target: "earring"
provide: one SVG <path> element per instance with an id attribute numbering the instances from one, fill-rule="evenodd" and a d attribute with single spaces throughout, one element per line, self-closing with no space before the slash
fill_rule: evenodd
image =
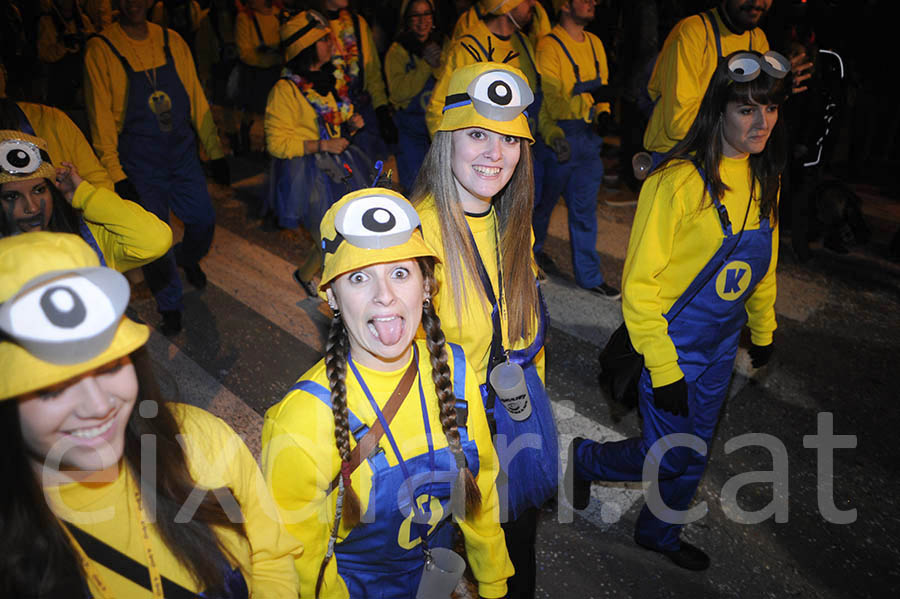
<path id="1" fill-rule="evenodd" d="M 427 310 L 431 308 L 431 300 L 430 296 L 424 298 L 423 303 L 423 308 Z"/>
<path id="2" fill-rule="evenodd" d="M 329 304 L 329 306 L 331 309 L 333 313 L 333 318 L 338 319 L 336 318 L 340 318 L 340 310 L 338 306 Z"/>

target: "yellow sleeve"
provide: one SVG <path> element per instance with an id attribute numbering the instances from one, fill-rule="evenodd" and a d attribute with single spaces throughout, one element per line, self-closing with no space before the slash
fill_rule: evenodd
<path id="1" fill-rule="evenodd" d="M 194 478 L 198 484 L 207 488 L 229 487 L 240 505 L 247 539 L 244 543 L 226 532 L 220 535 L 235 557 L 240 556 L 248 561 L 240 564 L 252 597 L 295 599 L 299 592 L 298 581 L 292 562 L 303 553 L 303 545 L 286 530 L 256 462 L 241 438 L 223 421 L 198 407 L 180 405 L 178 411 L 182 416 L 182 433 Z M 204 461 L 197 462 L 198 457 Z"/>
<path id="2" fill-rule="evenodd" d="M 237 14 L 235 22 L 235 41 L 241 62 L 254 67 L 267 68 L 275 66 L 282 62 L 281 55 L 277 53 L 259 52 L 259 46 L 264 45 L 273 48 L 277 48 L 280 41 L 280 35 L 278 31 L 278 21 L 276 17 L 269 15 L 256 14 L 257 19 L 263 39 L 259 37 L 251 15 L 243 11 Z"/>
<path id="3" fill-rule="evenodd" d="M 115 106 L 113 90 L 119 95 L 127 94 L 128 85 L 127 78 L 117 57 L 114 56 L 104 41 L 95 38 L 88 41 L 85 56 L 84 92 L 87 112 L 90 124 L 92 144 L 101 162 L 109 174 L 114 183 L 127 178 L 119 160 L 118 149 L 118 136 L 116 112 L 121 113 L 125 106 Z"/>
<path id="4" fill-rule="evenodd" d="M 551 38 L 545 37 L 538 43 L 537 50 L 538 69 L 541 73 L 541 85 L 543 96 L 542 106 L 539 116 L 539 130 L 546 144 L 550 144 L 556 139 L 564 137 L 564 132 L 557 124 L 558 120 L 564 118 L 563 113 L 567 111 L 571 96 L 566 90 L 562 71 L 563 65 L 571 72 L 571 66 L 559 47 L 558 43 Z"/>
<path id="5" fill-rule="evenodd" d="M 123 272 L 151 262 L 166 253 L 172 244 L 172 232 L 168 225 L 161 221 L 154 215 L 133 202 L 122 199 L 112 191 L 104 188 L 95 187 L 85 180 L 77 188 L 72 201 L 72 207 L 81 212 L 100 248 L 110 268 Z"/>
<path id="6" fill-rule="evenodd" d="M 771 344 L 773 340 L 773 333 L 777 326 L 774 306 L 776 298 L 776 272 L 779 244 L 779 233 L 778 224 L 773 225 L 772 238 L 772 255 L 769 269 L 745 303 L 751 335 L 752 344 L 763 346 Z"/>
<path id="7" fill-rule="evenodd" d="M 46 63 L 54 63 L 62 59 L 69 52 L 62 41 L 59 37 L 52 16 L 45 14 L 40 17 L 38 24 L 38 40 L 37 47 L 39 61 Z"/>
<path id="8" fill-rule="evenodd" d="M 362 16 L 358 16 L 361 40 L 361 48 L 364 48 L 365 66 L 365 90 L 370 94 L 372 101 L 372 106 L 376 108 L 388 104 L 388 98 L 382 73 L 382 64 L 369 27 L 366 21 Z"/>
<path id="9" fill-rule="evenodd" d="M 49 153 L 57 167 L 64 161 L 73 163 L 82 178 L 96 186 L 112 190 L 114 186 L 109 174 L 98 159 L 84 135 L 74 122 L 62 111 L 54 107 L 18 101 L 18 105 L 24 113 L 38 136 L 47 141 Z"/>
<path id="10" fill-rule="evenodd" d="M 273 87 L 269 94 L 266 106 L 264 125 L 267 149 L 270 155 L 276 158 L 288 159 L 305 155 L 303 141 L 320 139 L 315 110 L 291 81 L 281 79 Z"/>
<path id="11" fill-rule="evenodd" d="M 536 48 L 541 39 L 551 31 L 552 27 L 552 23 L 548 14 L 540 2 L 536 2 L 534 6 L 534 12 L 528 36 L 532 46 Z"/>
<path id="12" fill-rule="evenodd" d="M 499 523 L 499 499 L 495 483 L 499 470 L 499 461 L 493 446 L 476 375 L 471 366 L 467 364 L 465 395 L 468 403 L 468 436 L 477 443 L 479 458 L 479 471 L 476 479 L 482 498 L 480 509 L 473 515 L 457 522 L 464 536 L 467 558 L 478 583 L 479 596 L 487 598 L 505 597 L 507 591 L 506 580 L 515 572 L 508 555 L 504 533 Z"/>
<path id="13" fill-rule="evenodd" d="M 696 15 L 681 21 L 669 35 L 655 64 L 648 89 L 651 99 L 658 100 L 645 133 L 644 144 L 650 150 L 663 152 L 668 150 L 684 137 L 694 120 L 711 74 L 717 60 L 715 45 L 710 48 L 706 38 L 707 26 L 703 17 Z"/>
<path id="14" fill-rule="evenodd" d="M 398 109 L 405 109 L 413 97 L 423 89 L 429 78 L 434 74 L 437 69 L 433 69 L 424 59 L 418 57 L 411 57 L 404 47 L 399 42 L 394 42 L 388 50 L 385 59 L 385 71 L 388 89 L 390 93 L 390 101 Z M 412 59 L 415 66 L 410 70 L 406 69 Z"/>
<path id="15" fill-rule="evenodd" d="M 218 136 L 218 130 L 202 86 L 197 75 L 193 57 L 187 44 L 175 31 L 169 29 L 169 43 L 177 73 L 189 97 L 191 106 L 191 119 L 200 142 L 210 160 L 221 159 L 224 155 Z"/>
<path id="16" fill-rule="evenodd" d="M 329 498 L 325 492 L 340 464 L 333 436 L 333 418 L 328 408 L 317 399 L 301 391 L 295 391 L 267 412 L 262 431 L 262 462 L 263 472 L 275 502 L 289 532 L 303 543 L 304 553 L 296 559 L 294 565 L 300 579 L 300 597 L 313 597 L 320 567 L 325 555 L 333 524 L 335 493 Z M 348 599 L 349 593 L 337 570 L 337 558 L 332 556 L 325 571 L 320 599 Z M 316 402 L 303 407 L 311 409 L 294 409 L 289 402 Z M 330 434 L 320 425 L 323 421 L 330 423 Z M 314 431 L 311 435 L 298 433 L 299 430 Z M 303 421 L 306 426 L 300 426 L 297 421 Z"/>
<path id="17" fill-rule="evenodd" d="M 661 297 L 660 273 L 669 265 L 679 224 L 686 211 L 679 196 L 674 193 L 673 177 L 667 177 L 663 170 L 659 175 L 648 178 L 642 187 L 629 241 L 623 276 L 622 308 L 625 321 L 633 346 L 643 356 L 655 387 L 672 383 L 683 377 L 675 346 L 667 332 L 667 322 L 663 315 L 668 307 Z"/>
<path id="18" fill-rule="evenodd" d="M 467 33 L 468 29 L 472 26 L 473 22 L 478 20 L 476 10 L 474 6 L 472 6 L 463 13 L 460 16 L 454 26 L 451 38 L 454 41 Z"/>

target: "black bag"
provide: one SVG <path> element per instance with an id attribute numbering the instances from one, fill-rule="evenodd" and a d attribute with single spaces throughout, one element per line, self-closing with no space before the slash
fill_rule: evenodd
<path id="1" fill-rule="evenodd" d="M 624 321 L 611 335 L 599 356 L 600 372 L 599 378 L 601 385 L 605 386 L 613 400 L 629 408 L 636 406 L 638 402 L 638 383 L 644 363 L 643 355 L 635 351 L 631 341 Z"/>

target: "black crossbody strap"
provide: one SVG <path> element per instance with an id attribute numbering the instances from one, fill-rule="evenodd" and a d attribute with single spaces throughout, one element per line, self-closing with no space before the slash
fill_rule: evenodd
<path id="1" fill-rule="evenodd" d="M 149 572 L 146 566 L 83 530 L 65 521 L 64 524 L 87 556 L 93 561 L 117 573 L 121 576 L 146 589 L 152 590 Z M 198 599 L 198 595 L 163 576 L 161 581 L 166 599 Z"/>

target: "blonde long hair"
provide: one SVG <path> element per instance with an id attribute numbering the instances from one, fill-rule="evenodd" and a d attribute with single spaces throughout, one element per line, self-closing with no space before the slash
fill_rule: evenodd
<path id="1" fill-rule="evenodd" d="M 526 139 L 520 138 L 520 159 L 509 182 L 493 201 L 499 223 L 502 282 L 507 308 L 507 324 L 510 344 L 520 339 L 529 340 L 534 335 L 533 327 L 538 311 L 538 294 L 534 276 L 531 240 L 534 187 L 530 145 Z M 462 311 L 470 309 L 470 303 L 465 301 L 465 273 L 474 281 L 481 281 L 475 256 L 477 249 L 473 246 L 452 170 L 452 132 L 437 131 L 414 184 L 410 202 L 417 207 L 431 195 L 434 199 L 440 225 L 444 256 L 459 256 L 460 260 L 446 260 L 445 265 L 449 273 L 448 283 L 461 327 Z"/>

